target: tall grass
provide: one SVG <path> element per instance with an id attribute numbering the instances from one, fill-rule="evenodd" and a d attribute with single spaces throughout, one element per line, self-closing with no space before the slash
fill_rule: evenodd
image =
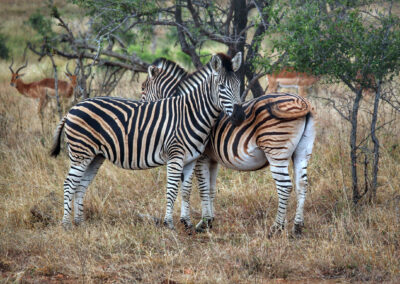
<path id="1" fill-rule="evenodd" d="M 268 229 L 273 221 L 277 207 L 277 195 L 268 169 L 241 173 L 221 168 L 217 181 L 216 218 L 214 227 L 209 233 L 188 235 L 182 226 L 177 226 L 177 231 L 170 231 L 138 217 L 138 212 L 162 218 L 165 210 L 165 195 L 166 175 L 164 167 L 143 171 L 128 171 L 120 169 L 106 162 L 89 188 L 84 201 L 86 224 L 65 232 L 61 226 L 63 195 L 62 185 L 68 169 L 68 159 L 64 151 L 58 159 L 49 158 L 48 152 L 57 120 L 55 111 L 48 107 L 43 131 L 36 110 L 36 102 L 20 95 L 5 81 L 0 86 L 0 242 L 0 274 L 4 281 L 82 281 L 90 283 L 107 282 L 136 282 L 159 283 L 165 280 L 172 280 L 181 283 L 265 283 L 272 279 L 319 281 L 333 279 L 341 281 L 399 281 L 400 253 L 399 244 L 400 236 L 399 147 L 400 130 L 395 128 L 382 138 L 383 151 L 381 161 L 377 202 L 372 205 L 362 204 L 356 208 L 352 207 L 349 188 L 350 180 L 347 139 L 349 128 L 331 109 L 315 101 L 318 113 L 317 138 L 309 170 L 310 188 L 305 207 L 306 228 L 303 237 L 294 240 L 288 233 L 268 239 Z M 138 95 L 141 84 L 125 82 L 115 91 L 115 95 L 132 97 L 132 88 Z M 201 213 L 198 191 L 194 187 L 192 197 L 192 215 L 195 221 L 199 220 Z M 293 192 L 289 207 L 287 228 L 291 228 L 295 210 L 295 194 Z M 175 224 L 179 219 L 179 199 L 175 211 Z"/>

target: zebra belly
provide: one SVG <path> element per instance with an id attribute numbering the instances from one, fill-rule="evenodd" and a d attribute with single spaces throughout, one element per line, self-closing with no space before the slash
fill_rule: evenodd
<path id="1" fill-rule="evenodd" d="M 253 148 L 247 149 L 247 153 L 240 153 L 237 157 L 232 158 L 228 161 L 222 159 L 216 154 L 214 150 L 210 149 L 206 152 L 209 157 L 213 160 L 217 162 L 224 167 L 236 170 L 243 171 L 252 171 L 260 169 L 265 167 L 269 164 L 264 152 L 257 147 L 251 147 Z"/>

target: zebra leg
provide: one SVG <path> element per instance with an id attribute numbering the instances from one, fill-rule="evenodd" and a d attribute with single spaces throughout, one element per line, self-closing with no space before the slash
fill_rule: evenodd
<path id="1" fill-rule="evenodd" d="M 74 221 L 75 225 L 79 225 L 84 222 L 83 209 L 83 198 L 85 194 L 87 188 L 90 184 L 97 173 L 99 169 L 103 163 L 105 159 L 104 157 L 99 155 L 94 158 L 87 168 L 81 180 L 79 185 L 75 191 L 74 198 Z"/>
<path id="2" fill-rule="evenodd" d="M 198 182 L 199 192 L 201 200 L 202 214 L 202 218 L 196 226 L 196 232 L 204 232 L 208 228 L 208 224 L 212 217 L 211 207 L 210 193 L 209 188 L 210 190 L 210 178 L 209 165 L 209 161 L 208 156 L 204 155 L 197 160 L 195 171 Z"/>
<path id="3" fill-rule="evenodd" d="M 210 161 L 210 167 L 209 165 L 210 171 L 210 198 L 211 202 L 210 206 L 211 214 L 211 219 L 210 228 L 212 227 L 212 223 L 214 219 L 215 215 L 214 214 L 214 202 L 216 194 L 216 183 L 218 171 L 218 163 L 213 161 Z"/>
<path id="4" fill-rule="evenodd" d="M 183 163 L 182 159 L 178 158 L 174 158 L 169 160 L 167 164 L 167 203 L 166 212 L 164 220 L 164 225 L 171 229 L 175 229 L 173 221 L 173 209 L 175 200 L 177 196 L 179 183 L 181 179 L 181 176 L 183 168 Z"/>
<path id="5" fill-rule="evenodd" d="M 295 218 L 294 223 L 293 231 L 294 235 L 300 235 L 304 226 L 304 216 L 303 214 L 304 204 L 306 197 L 308 181 L 307 178 L 307 169 L 308 159 L 302 155 L 295 155 L 293 160 L 294 168 L 294 175 L 295 185 L 297 200 L 297 205 Z"/>
<path id="6" fill-rule="evenodd" d="M 278 206 L 277 213 L 274 224 L 271 226 L 269 236 L 271 236 L 283 230 L 285 225 L 288 200 L 293 187 L 292 182 L 288 170 L 289 160 L 283 159 L 276 160 L 268 158 L 270 165 L 270 169 L 272 176 L 275 181 L 276 187 L 278 194 L 279 202 Z"/>
<path id="7" fill-rule="evenodd" d="M 198 160 L 196 168 L 196 174 L 199 184 L 199 190 L 201 199 L 202 207 L 202 218 L 200 222 L 196 225 L 196 232 L 204 232 L 208 228 L 212 228 L 212 222 L 214 218 L 214 214 L 213 201 L 215 197 L 215 187 L 216 179 L 218 168 L 218 164 L 212 161 L 205 155 Z"/>
<path id="8" fill-rule="evenodd" d="M 303 213 L 304 205 L 306 199 L 307 187 L 308 186 L 307 169 L 308 163 L 311 157 L 312 150 L 315 137 L 314 122 L 313 118 L 309 117 L 307 122 L 304 134 L 303 135 L 293 154 L 293 163 L 295 184 L 297 199 L 297 205 L 295 218 L 294 223 L 293 231 L 294 235 L 300 235 L 304 226 L 304 217 Z"/>
<path id="9" fill-rule="evenodd" d="M 181 193 L 182 199 L 181 208 L 181 212 L 180 221 L 184 224 L 186 229 L 191 229 L 193 226 L 191 221 L 190 212 L 190 197 L 192 185 L 192 181 L 194 168 L 196 164 L 196 160 L 188 164 L 183 167 L 182 178 Z"/>
<path id="10" fill-rule="evenodd" d="M 71 204 L 76 191 L 81 181 L 84 176 L 88 166 L 92 161 L 92 159 L 88 159 L 78 162 L 72 162 L 68 173 L 64 183 L 64 211 L 62 223 L 64 228 L 67 229 L 71 228 L 72 225 L 71 220 L 71 213 L 72 209 Z"/>

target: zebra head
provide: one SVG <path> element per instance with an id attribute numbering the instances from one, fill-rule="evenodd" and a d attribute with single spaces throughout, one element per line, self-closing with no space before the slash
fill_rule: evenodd
<path id="1" fill-rule="evenodd" d="M 216 100 L 218 107 L 226 113 L 230 118 L 233 125 L 239 125 L 245 118 L 245 114 L 241 105 L 240 90 L 240 81 L 235 73 L 240 68 L 242 61 L 242 55 L 239 51 L 233 58 L 221 53 L 214 55 L 209 63 L 213 73 L 213 80 L 214 98 Z"/>
<path id="2" fill-rule="evenodd" d="M 175 95 L 177 86 L 182 79 L 187 76 L 187 72 L 177 64 L 174 62 L 164 58 L 157 58 L 148 68 L 148 75 L 146 79 L 142 84 L 142 92 L 141 101 L 155 101 Z"/>

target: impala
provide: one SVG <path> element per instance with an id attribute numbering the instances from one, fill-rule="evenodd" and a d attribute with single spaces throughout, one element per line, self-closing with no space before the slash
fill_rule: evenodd
<path id="1" fill-rule="evenodd" d="M 16 88 L 20 94 L 27 97 L 37 99 L 39 100 L 38 113 L 41 118 L 43 117 L 43 109 L 47 104 L 50 97 L 55 97 L 55 78 L 45 78 L 39 81 L 28 83 L 24 83 L 21 78 L 25 74 L 18 74 L 21 70 L 27 67 L 28 63 L 26 60 L 25 65 L 21 66 L 14 72 L 12 68 L 13 64 L 13 59 L 9 68 L 12 74 L 10 85 Z M 77 75 L 71 73 L 68 69 L 68 63 L 67 65 L 67 72 L 65 73 L 70 80 L 69 82 L 62 80 L 58 80 L 58 93 L 60 98 L 64 100 L 71 98 L 74 92 L 75 88 L 77 84 Z"/>
<path id="2" fill-rule="evenodd" d="M 318 81 L 319 81 L 320 77 L 311 75 L 306 73 L 300 72 L 295 71 L 292 67 L 285 67 L 280 72 L 267 75 L 268 85 L 267 93 L 272 93 L 278 91 L 279 87 L 290 88 L 297 88 L 299 94 L 303 97 L 307 96 L 306 90 Z M 373 74 L 366 74 L 366 83 L 370 88 L 366 87 L 362 89 L 366 96 L 371 96 L 374 92 L 374 88 L 376 88 L 376 82 L 375 78 Z M 358 70 L 356 76 L 356 81 L 361 82 L 363 77 L 360 70 Z M 360 88 L 360 83 L 356 83 L 356 88 Z"/>
<path id="3" fill-rule="evenodd" d="M 307 96 L 306 90 L 318 81 L 321 78 L 301 72 L 296 72 L 292 67 L 288 67 L 281 70 L 280 72 L 267 75 L 268 85 L 267 93 L 277 92 L 279 87 L 290 88 L 298 88 L 298 92 L 300 96 L 305 97 Z"/>

